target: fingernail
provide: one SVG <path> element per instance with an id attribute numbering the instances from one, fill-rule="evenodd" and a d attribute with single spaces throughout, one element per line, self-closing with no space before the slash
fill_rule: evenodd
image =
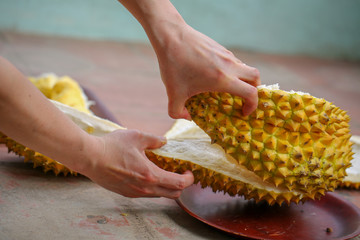
<path id="1" fill-rule="evenodd" d="M 160 137 L 161 144 L 164 145 L 168 142 L 167 141 L 166 137 L 162 137 L 164 136 Z"/>

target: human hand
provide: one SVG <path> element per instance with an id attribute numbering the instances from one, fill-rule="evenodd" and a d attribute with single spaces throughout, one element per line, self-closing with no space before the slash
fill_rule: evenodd
<path id="1" fill-rule="evenodd" d="M 227 92 L 242 97 L 245 101 L 243 109 L 243 114 L 248 115 L 256 109 L 258 99 L 256 86 L 260 85 L 259 73 L 257 69 L 248 66 L 238 59 L 229 51 L 213 40 L 190 27 L 184 20 L 174 6 L 167 0 L 162 1 L 154 0 L 136 0 L 132 1 L 118 0 L 130 11 L 143 27 L 157 55 L 162 79 L 166 87 L 168 98 L 168 112 L 171 117 L 190 119 L 190 115 L 184 106 L 187 99 L 199 93 L 208 91 Z"/>
<path id="2" fill-rule="evenodd" d="M 103 150 L 102 154 L 98 159 L 92 156 L 91 163 L 85 170 L 83 174 L 99 185 L 109 190 L 120 194 L 127 197 L 165 197 L 173 199 L 180 197 L 181 191 L 193 183 L 194 179 L 191 172 L 186 172 L 182 175 L 165 171 L 159 168 L 146 157 L 144 150 L 158 148 L 162 146 L 167 141 L 162 138 L 134 130 L 118 130 L 101 138 L 97 138 L 98 142 L 99 151 Z"/>
<path id="3" fill-rule="evenodd" d="M 178 30 L 174 26 L 168 36 L 170 38 L 165 46 L 157 47 L 156 51 L 158 56 L 160 69 L 162 78 L 167 90 L 168 100 L 168 112 L 171 117 L 189 119 L 191 118 L 185 107 L 185 101 L 192 96 L 202 92 L 210 91 L 227 92 L 244 98 L 245 102 L 243 110 L 243 115 L 248 115 L 256 109 L 258 100 L 257 91 L 256 86 L 260 85 L 259 73 L 257 69 L 246 65 L 232 54 L 233 53 L 226 49 L 215 41 L 195 30 L 186 24 L 182 24 Z M 171 32 L 177 32 L 180 34 L 175 34 Z"/>

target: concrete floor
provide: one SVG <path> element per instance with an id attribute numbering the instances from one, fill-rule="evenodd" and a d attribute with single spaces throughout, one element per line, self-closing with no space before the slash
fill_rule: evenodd
<path id="1" fill-rule="evenodd" d="M 44 174 L 38 169 L 33 169 L 31 165 L 23 163 L 22 159 L 7 153 L 6 148 L 0 147 L 0 239 L 151 239 L 231 239 L 232 237 L 202 223 L 185 213 L 174 201 L 162 198 L 150 199 L 129 199 L 104 190 L 83 177 L 56 177 L 50 174 Z M 72 39 L 5 32 L 0 32 L 0 54 L 8 59 L 26 75 L 33 76 L 52 71 L 58 75 L 69 75 L 94 92 L 123 125 L 160 135 L 164 134 L 174 122 L 167 116 L 167 97 L 161 81 L 156 58 L 151 48 L 146 45 Z M 262 82 L 267 84 L 278 83 L 286 90 L 292 89 L 308 92 L 318 97 L 322 97 L 347 110 L 351 117 L 352 134 L 360 135 L 360 63 L 316 59 L 298 56 L 294 57 L 252 53 L 233 50 L 237 56 L 249 65 L 257 67 L 261 73 Z M 337 192 L 360 207 L 360 191 L 341 190 Z"/>

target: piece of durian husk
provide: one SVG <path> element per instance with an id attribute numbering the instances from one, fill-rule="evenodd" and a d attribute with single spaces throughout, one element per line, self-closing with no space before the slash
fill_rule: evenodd
<path id="1" fill-rule="evenodd" d="M 222 191 L 232 195 L 242 195 L 247 199 L 264 200 L 271 204 L 278 204 L 305 201 L 309 199 L 319 199 L 329 191 L 333 191 L 342 180 L 346 174 L 345 170 L 349 167 L 352 156 L 349 126 L 349 118 L 346 112 L 326 101 L 301 92 L 287 92 L 280 90 L 275 86 L 266 87 L 262 86 L 258 88 L 259 102 L 258 108 L 250 116 L 244 117 L 241 112 L 243 101 L 240 97 L 236 97 L 226 93 L 205 93 L 199 94 L 189 99 L 186 105 L 195 123 L 203 129 L 202 137 L 209 134 L 210 138 L 184 138 L 181 134 L 161 148 L 148 153 L 148 157 L 159 166 L 167 170 L 180 173 L 189 170 L 193 171 L 196 182 L 200 182 L 203 187 L 209 186 L 215 191 Z M 182 132 L 180 126 L 175 126 L 173 131 Z M 187 126 L 183 132 L 193 131 Z"/>
<path id="2" fill-rule="evenodd" d="M 77 81 L 67 76 L 59 77 L 51 73 L 45 74 L 38 77 L 29 77 L 29 80 L 49 99 L 57 101 L 72 107 L 82 112 L 91 113 L 90 107 L 94 102 L 89 101 Z M 3 143 L 8 147 L 9 152 L 13 152 L 19 156 L 23 156 L 25 162 L 33 162 L 33 167 L 42 167 L 45 172 L 52 171 L 57 175 L 61 173 L 65 175 L 69 174 L 76 175 L 76 173 L 62 164 L 40 153 L 34 151 L 8 137 L 0 132 L 0 144 Z M 83 130 L 92 131 L 91 127 Z"/>
<path id="3" fill-rule="evenodd" d="M 352 136 L 350 140 L 354 143 L 353 147 L 354 157 L 355 158 L 351 160 L 352 166 L 346 169 L 347 177 L 346 175 L 342 182 L 340 182 L 339 187 L 341 188 L 360 189 L 360 136 Z"/>

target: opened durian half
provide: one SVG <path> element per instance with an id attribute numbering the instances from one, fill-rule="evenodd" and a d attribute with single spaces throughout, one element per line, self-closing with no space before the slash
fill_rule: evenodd
<path id="1" fill-rule="evenodd" d="M 258 108 L 250 116 L 244 117 L 241 112 L 243 100 L 230 94 L 224 93 L 204 93 L 196 95 L 188 100 L 186 106 L 191 115 L 193 120 L 204 132 L 200 133 L 197 126 L 182 126 L 176 125 L 167 135 L 171 137 L 166 145 L 161 148 L 148 153 L 148 157 L 159 166 L 167 170 L 175 172 L 193 171 L 196 182 L 200 182 L 203 187 L 210 186 L 215 191 L 222 191 L 232 196 L 237 195 L 242 195 L 247 199 L 264 200 L 271 204 L 277 204 L 304 201 L 311 199 L 318 199 L 328 191 L 333 191 L 346 175 L 346 170 L 351 164 L 353 143 L 350 141 L 349 118 L 346 112 L 326 101 L 301 92 L 288 92 L 279 90 L 277 86 L 259 86 L 258 91 L 259 101 Z"/>

